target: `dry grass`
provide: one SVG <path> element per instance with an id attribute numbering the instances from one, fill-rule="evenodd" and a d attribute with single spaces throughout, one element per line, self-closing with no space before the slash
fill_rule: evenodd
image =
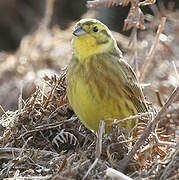
<path id="1" fill-rule="evenodd" d="M 42 25 L 35 31 L 22 39 L 21 43 L 16 53 L 0 52 L 0 80 L 1 84 L 0 91 L 0 101 L 2 112 L 0 123 L 1 134 L 0 139 L 0 177 L 10 179 L 14 178 L 19 179 L 23 178 L 32 179 L 82 179 L 95 159 L 96 137 L 93 133 L 84 127 L 76 117 L 69 105 L 66 95 L 65 72 L 64 66 L 68 64 L 71 56 L 71 35 L 73 24 L 65 31 L 59 30 L 59 27 L 48 28 L 53 4 L 49 4 L 46 10 L 47 12 Z M 137 63 L 136 71 L 139 75 L 145 68 L 145 75 L 142 75 L 142 82 L 149 85 L 144 87 L 146 98 L 149 103 L 151 111 L 157 111 L 162 110 L 157 116 L 153 113 L 153 117 L 139 115 L 146 123 L 139 123 L 138 128 L 139 136 L 134 139 L 122 135 L 122 129 L 118 129 L 114 124 L 113 132 L 103 137 L 102 146 L 102 153 L 96 167 L 92 169 L 87 178 L 88 179 L 110 179 L 110 177 L 118 177 L 122 175 L 112 169 L 108 169 L 106 177 L 106 170 L 109 167 L 119 170 L 124 159 L 131 157 L 127 164 L 124 173 L 132 178 L 157 179 L 177 179 L 179 176 L 179 146 L 175 144 L 179 139 L 179 99 L 177 95 L 178 89 L 171 95 L 174 89 L 178 86 L 179 82 L 176 71 L 179 70 L 179 41 L 178 37 L 179 27 L 179 12 L 175 12 L 163 9 L 156 12 L 158 16 L 152 19 L 145 24 L 146 30 L 139 32 L 140 41 L 137 42 L 136 29 L 136 23 L 131 23 L 135 20 L 126 21 L 134 30 L 131 38 L 127 38 L 117 33 L 113 33 L 119 45 L 128 52 L 124 55 L 135 68 Z M 163 26 L 163 28 L 157 38 L 156 31 L 161 23 L 161 11 L 166 17 L 166 22 Z M 151 62 L 147 65 L 147 68 L 143 66 L 144 62 L 149 57 Z M 152 57 L 149 52 L 156 42 Z M 143 21 L 140 21 L 139 29 L 144 26 Z M 169 97 L 173 99 L 166 105 L 165 103 Z M 128 19 L 134 17 L 130 10 Z M 125 42 L 129 42 L 131 46 L 127 47 Z M 153 123 L 148 121 L 155 118 Z M 139 138 L 142 133 L 143 135 L 139 142 Z M 128 1 L 133 3 L 139 1 Z M 129 152 L 134 152 L 131 156 Z M 134 145 L 135 141 L 139 144 Z"/>

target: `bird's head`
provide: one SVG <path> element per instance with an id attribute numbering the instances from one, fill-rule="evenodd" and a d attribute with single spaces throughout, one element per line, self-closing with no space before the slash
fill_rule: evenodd
<path id="1" fill-rule="evenodd" d="M 116 42 L 113 37 L 108 27 L 99 21 L 95 19 L 82 19 L 76 24 L 73 33 L 74 37 L 72 42 L 73 46 L 73 51 L 74 55 L 81 59 L 81 58 L 84 59 L 85 57 L 89 57 L 91 55 L 106 52 L 110 51 L 112 49 L 117 48 Z"/>

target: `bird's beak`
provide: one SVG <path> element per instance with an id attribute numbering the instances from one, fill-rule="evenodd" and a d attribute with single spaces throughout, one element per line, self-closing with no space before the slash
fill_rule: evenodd
<path id="1" fill-rule="evenodd" d="M 82 29 L 82 27 L 78 25 L 73 32 L 73 35 L 77 36 L 81 36 L 87 33 L 86 31 Z"/>

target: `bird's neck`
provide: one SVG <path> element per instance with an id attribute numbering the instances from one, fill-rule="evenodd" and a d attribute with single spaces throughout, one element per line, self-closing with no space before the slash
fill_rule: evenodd
<path id="1" fill-rule="evenodd" d="M 81 63 L 83 63 L 84 59 L 92 55 L 103 53 L 108 53 L 116 50 L 117 47 L 116 47 L 114 42 L 113 39 L 111 39 L 107 42 L 102 43 L 98 44 L 95 39 L 89 38 L 83 38 L 83 35 L 81 38 L 77 37 L 78 39 L 74 38 L 72 42 L 73 46 L 73 50 L 74 56 L 78 58 Z"/>

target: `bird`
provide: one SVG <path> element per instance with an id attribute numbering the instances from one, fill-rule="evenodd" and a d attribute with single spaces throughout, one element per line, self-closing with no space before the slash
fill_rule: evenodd
<path id="1" fill-rule="evenodd" d="M 69 103 L 77 116 L 86 127 L 96 134 L 98 134 L 100 121 L 102 120 L 106 123 L 104 128 L 106 133 L 112 130 L 111 125 L 114 120 L 120 120 L 139 113 L 143 113 L 148 111 L 148 108 L 146 104 L 144 94 L 134 71 L 124 58 L 120 49 L 118 48 L 117 43 L 108 27 L 97 19 L 92 19 L 89 18 L 85 19 L 81 19 L 74 27 L 72 42 L 72 57 L 67 68 L 66 81 L 66 87 Z M 130 120 L 122 121 L 117 124 L 117 126 L 126 128 L 131 130 L 134 128 L 138 121 L 137 119 L 132 119 Z"/>

